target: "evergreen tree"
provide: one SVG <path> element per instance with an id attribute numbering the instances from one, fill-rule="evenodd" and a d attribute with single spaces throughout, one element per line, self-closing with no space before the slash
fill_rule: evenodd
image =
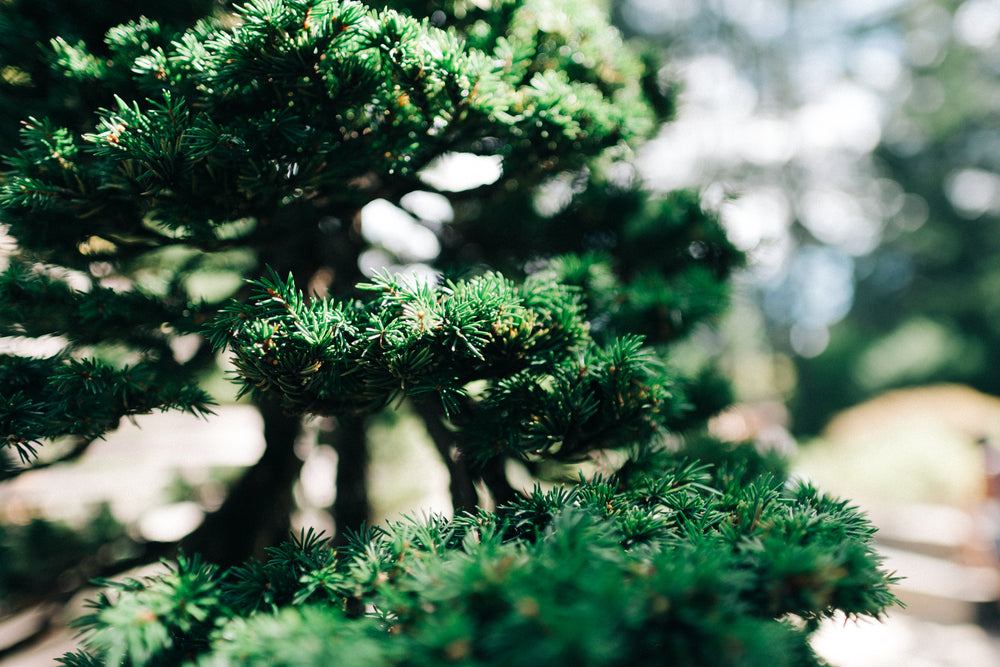
<path id="1" fill-rule="evenodd" d="M 630 151 L 669 115 L 674 98 L 649 57 L 633 51 L 609 25 L 602 4 L 564 0 L 398 3 L 391 8 L 338 0 L 259 0 L 180 30 L 148 18 L 110 28 L 100 58 L 96 44 L 53 42 L 53 65 L 64 80 L 98 82 L 117 94 L 107 106 L 67 127 L 41 115 L 26 118 L 0 189 L 0 211 L 16 246 L 0 279 L 0 332 L 30 338 L 57 337 L 64 349 L 54 356 L 0 356 L 0 429 L 8 477 L 45 462 L 77 456 L 127 416 L 173 408 L 206 415 L 214 402 L 199 384 L 225 348 L 240 384 L 264 415 L 266 451 L 183 547 L 168 575 L 116 584 L 83 620 L 87 650 L 63 658 L 64 664 L 393 664 L 632 663 L 640 659 L 681 664 L 812 664 L 808 633 L 834 611 L 878 615 L 894 601 L 870 543 L 873 530 L 854 508 L 787 480 L 780 464 L 704 436 L 705 421 L 729 400 L 713 369 L 670 357 L 687 334 L 725 308 L 728 277 L 743 259 L 693 192 L 650 198 L 629 167 Z M 367 418 L 399 399 L 413 404 L 448 467 L 455 515 L 370 529 L 364 478 Z M 303 415 L 333 416 L 338 454 L 335 548 L 310 532 L 283 544 L 300 462 L 293 449 Z M 510 487 L 504 462 L 516 458 L 541 476 L 547 461 L 576 465 L 611 450 L 627 462 L 594 478 L 525 495 Z M 441 163 L 465 157 L 498 165 L 488 182 L 461 189 L 434 177 Z M 368 268 L 374 249 L 396 264 L 433 264 L 439 279 Z M 487 487 L 497 510 L 477 508 L 476 481 Z M 416 230 L 425 248 L 401 243 L 402 229 Z M 388 236 L 375 234 L 378 213 L 394 222 Z"/>

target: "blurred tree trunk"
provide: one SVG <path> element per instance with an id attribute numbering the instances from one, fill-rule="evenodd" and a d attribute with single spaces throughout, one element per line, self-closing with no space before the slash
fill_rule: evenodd
<path id="1" fill-rule="evenodd" d="M 332 510 L 332 516 L 336 526 L 335 542 L 345 544 L 347 531 L 357 531 L 370 520 L 370 505 L 367 480 L 368 456 L 366 421 L 363 417 L 345 415 L 336 418 L 336 427 L 330 433 L 330 443 L 337 453 L 336 494 Z"/>
<path id="2" fill-rule="evenodd" d="M 428 401 L 413 401 L 414 409 L 422 420 L 437 450 L 449 473 L 449 488 L 454 514 L 466 511 L 474 512 L 478 503 L 478 496 L 474 484 L 475 480 L 466 462 L 458 453 L 453 433 L 443 424 L 443 416 L 439 410 L 434 409 Z"/>
<path id="3" fill-rule="evenodd" d="M 303 463 L 294 450 L 295 442 L 301 431 L 301 418 L 286 415 L 276 403 L 266 400 L 257 402 L 264 422 L 265 450 L 260 458 L 231 489 L 221 507 L 208 515 L 201 526 L 181 542 L 181 546 L 187 553 L 199 553 L 209 561 L 223 565 L 231 565 L 245 561 L 248 556 L 260 557 L 265 555 L 265 548 L 279 543 L 288 537 L 291 513 L 294 505 L 293 487 Z"/>

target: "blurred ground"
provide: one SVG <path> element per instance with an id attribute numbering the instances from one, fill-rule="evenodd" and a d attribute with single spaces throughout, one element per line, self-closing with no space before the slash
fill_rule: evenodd
<path id="1" fill-rule="evenodd" d="M 894 391 L 835 416 L 819 439 L 800 448 L 795 469 L 826 492 L 850 499 L 864 510 L 879 529 L 876 537 L 887 568 L 904 578 L 895 591 L 908 608 L 892 613 L 885 623 L 865 621 L 826 625 L 814 640 L 818 651 L 840 667 L 945 666 L 994 667 L 1000 665 L 1000 566 L 996 550 L 1000 521 L 997 504 L 986 497 L 986 462 L 981 440 L 1000 442 L 1000 400 L 959 385 L 944 385 Z"/>
<path id="2" fill-rule="evenodd" d="M 1000 593 L 1000 575 L 977 541 L 976 506 L 980 493 L 981 465 L 971 434 L 982 435 L 981 429 L 964 430 L 970 424 L 1000 423 L 1000 406 L 962 392 L 914 395 L 912 403 L 901 396 L 833 424 L 824 438 L 803 449 L 797 468 L 827 491 L 857 500 L 881 529 L 881 546 L 888 568 L 907 578 L 898 591 L 909 607 L 882 620 L 841 618 L 825 624 L 815 637 L 816 651 L 838 667 L 995 667 L 1000 664 L 1000 640 L 996 600 Z M 146 535 L 166 538 L 190 529 L 201 518 L 201 507 L 213 503 L 215 481 L 254 461 L 261 451 L 260 421 L 254 409 L 228 405 L 207 421 L 175 413 L 140 418 L 141 430 L 130 424 L 96 446 L 77 466 L 34 472 L 0 487 L 0 511 L 9 517 L 42 515 L 73 520 L 100 502 L 108 502 L 118 518 L 134 525 Z M 370 480 L 386 499 L 375 511 L 391 517 L 408 508 L 413 513 L 440 511 L 448 505 L 443 468 L 429 444 L 413 436 L 374 452 Z M 321 507 L 332 500 L 328 481 L 337 461 L 331 449 L 304 446 L 305 472 L 296 494 L 307 508 L 300 520 L 328 529 Z M 50 628 L 40 641 L 0 662 L 1 667 L 42 667 L 76 646 L 73 636 L 62 624 L 82 613 L 85 592 L 55 616 Z M 0 649 L 32 630 L 43 616 L 31 613 L 0 621 Z M 417 430 L 404 428 L 383 432 L 381 442 Z M 197 503 L 183 495 L 198 487 Z M 943 415 L 936 421 L 927 417 L 936 411 Z M 959 399 L 972 397 L 965 408 Z"/>

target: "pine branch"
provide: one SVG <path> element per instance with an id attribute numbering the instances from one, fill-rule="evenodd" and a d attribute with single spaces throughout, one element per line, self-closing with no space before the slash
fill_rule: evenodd
<path id="1" fill-rule="evenodd" d="M 93 359 L 75 360 L 57 356 L 43 359 L 24 359 L 2 354 L 0 363 L 0 447 L 11 447 L 26 464 L 33 458 L 41 441 L 69 435 L 89 440 L 98 438 L 117 427 L 121 417 L 147 413 L 157 410 L 181 410 L 201 416 L 209 414 L 214 401 L 199 387 L 175 384 L 160 384 L 157 372 L 148 363 L 117 368 Z"/>
<path id="2" fill-rule="evenodd" d="M 175 654 L 177 638 L 162 639 L 158 653 L 149 652 L 149 629 L 190 623 L 191 609 L 204 609 L 206 614 L 183 638 L 184 645 L 216 664 L 281 660 L 316 665 L 359 656 L 374 663 L 428 665 L 475 655 L 478 664 L 499 665 L 544 655 L 558 664 L 579 661 L 601 666 L 646 659 L 654 647 L 677 665 L 734 664 L 765 659 L 776 664 L 818 665 L 807 644 L 812 626 L 785 622 L 789 612 L 810 620 L 827 617 L 838 607 L 852 614 L 879 615 L 896 601 L 871 547 L 871 527 L 857 510 L 804 486 L 785 489 L 776 481 L 750 485 L 714 480 L 709 467 L 676 460 L 645 483 L 627 488 L 602 477 L 571 488 L 540 491 L 490 512 L 420 520 L 406 519 L 356 535 L 349 545 L 335 553 L 313 533 L 270 551 L 267 561 L 238 567 L 226 573 L 223 598 L 198 598 L 199 569 L 186 563 L 161 579 L 118 585 L 121 600 L 113 605 L 104 597 L 83 624 L 88 630 L 87 649 L 103 656 L 157 659 Z M 135 610 L 160 610 L 141 627 L 134 623 Z M 186 607 L 177 606 L 179 590 L 194 591 Z M 224 623 L 219 630 L 207 632 L 213 617 Z M 371 611 L 365 615 L 351 612 L 363 604 Z"/>
<path id="3" fill-rule="evenodd" d="M 94 611 L 77 619 L 75 625 L 84 629 L 88 649 L 102 655 L 108 664 L 119 664 L 127 658 L 133 664 L 148 664 L 155 659 L 181 661 L 187 655 L 204 647 L 204 637 L 221 611 L 217 568 L 203 563 L 198 557 L 190 558 L 180 555 L 176 565 L 170 565 L 168 574 L 149 578 L 144 581 L 130 580 L 118 584 L 104 583 L 118 591 L 115 599 L 104 592 L 89 604 Z"/>
<path id="4" fill-rule="evenodd" d="M 379 295 L 366 305 L 304 299 L 291 280 L 283 281 L 273 274 L 260 282 L 249 304 L 234 303 L 210 327 L 215 345 L 229 345 L 244 393 L 274 393 L 289 412 L 322 414 L 361 413 L 378 409 L 398 396 L 435 396 L 446 414 L 465 431 L 462 445 L 479 464 L 497 455 L 548 456 L 577 461 L 593 449 L 649 440 L 682 405 L 668 388 L 673 382 L 637 338 L 623 338 L 600 350 L 588 341 L 575 292 L 543 279 L 528 280 L 521 289 L 493 274 L 436 288 L 405 283 L 386 275 L 362 287 Z M 467 386 L 476 379 L 490 383 L 481 400 L 466 402 Z"/>
<path id="5" fill-rule="evenodd" d="M 493 274 L 432 289 L 426 284 L 410 285 L 386 274 L 361 287 L 378 295 L 367 304 L 304 299 L 292 283 L 274 276 L 255 283 L 258 289 L 249 304 L 232 303 L 210 327 L 210 336 L 216 346 L 229 345 L 247 392 L 276 389 L 288 410 L 332 415 L 343 410 L 370 411 L 390 402 L 397 394 L 438 394 L 446 412 L 457 408 L 469 381 L 546 362 L 538 353 L 559 345 L 568 350 L 583 341 L 583 323 L 564 316 L 577 307 L 567 293 L 558 309 L 528 309 L 522 292 L 504 279 Z"/>

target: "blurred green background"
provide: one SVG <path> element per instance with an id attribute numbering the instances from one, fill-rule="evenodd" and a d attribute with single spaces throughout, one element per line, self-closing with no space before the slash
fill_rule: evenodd
<path id="1" fill-rule="evenodd" d="M 804 444 L 824 433 L 834 414 L 898 389 L 956 384 L 990 395 L 1000 395 L 1000 233 L 1000 4 L 990 0 L 687 1 L 621 0 L 616 10 L 625 29 L 663 44 L 683 91 L 678 122 L 666 126 L 659 140 L 646 147 L 640 164 L 654 187 L 700 186 L 708 199 L 720 202 L 731 238 L 752 255 L 752 267 L 743 278 L 741 300 L 721 344 L 743 399 L 749 403 L 776 400 L 788 407 L 784 425 Z M 914 465 L 965 468 L 954 482 L 978 487 L 976 440 L 999 436 L 996 407 L 977 394 L 944 388 L 937 404 L 922 391 L 908 407 L 904 392 L 866 413 L 879 435 L 860 451 L 890 496 L 966 502 L 982 489 L 942 489 L 932 473 L 906 490 L 888 488 L 906 482 Z M 856 418 L 850 431 L 842 421 L 832 440 L 850 439 L 860 426 Z M 900 480 L 886 475 L 898 468 Z"/>

